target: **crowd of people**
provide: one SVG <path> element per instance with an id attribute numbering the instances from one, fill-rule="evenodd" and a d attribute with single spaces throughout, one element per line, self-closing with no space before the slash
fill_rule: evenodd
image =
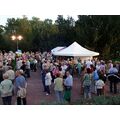
<path id="1" fill-rule="evenodd" d="M 0 94 L 4 105 L 11 105 L 12 103 L 12 96 L 16 96 L 17 105 L 22 105 L 20 104 L 26 105 L 27 103 L 26 95 L 27 93 L 27 84 L 28 80 L 31 76 L 31 71 L 36 73 L 37 69 L 40 69 L 41 78 L 43 86 L 43 93 L 44 91 L 46 96 L 52 95 L 51 94 L 51 86 L 53 83 L 54 87 L 54 92 L 56 97 L 56 101 L 61 104 L 65 102 L 71 103 L 71 99 L 72 89 L 74 85 L 74 78 L 77 77 L 80 82 L 80 85 L 81 93 L 84 97 L 84 99 L 91 99 L 93 94 L 98 95 L 96 96 L 104 95 L 105 93 L 105 87 L 109 80 L 109 85 L 110 93 L 114 93 L 114 94 L 118 93 L 118 88 L 117 86 L 120 80 L 120 62 L 113 62 L 112 60 L 106 61 L 96 59 L 88 60 L 81 61 L 80 58 L 76 59 L 72 57 L 56 57 L 51 55 L 53 54 L 46 52 L 43 53 L 39 52 L 35 52 L 14 53 L 11 51 L 9 52 L 0 52 Z"/>
<path id="2" fill-rule="evenodd" d="M 56 97 L 58 102 L 66 101 L 70 103 L 71 99 L 71 93 L 74 83 L 73 79 L 77 76 L 80 81 L 81 85 L 81 94 L 85 95 L 84 96 L 84 99 L 88 99 L 87 98 L 91 99 L 93 93 L 94 94 L 99 96 L 105 94 L 105 85 L 108 84 L 109 84 L 110 93 L 112 93 L 116 94 L 118 91 L 118 90 L 117 86 L 120 80 L 120 62 L 112 62 L 112 60 L 106 61 L 96 59 L 90 60 L 90 59 L 82 61 L 80 59 L 68 58 L 69 57 L 63 58 L 58 57 L 56 58 L 49 56 L 51 55 L 47 53 L 43 55 L 41 60 L 42 80 L 44 89 L 44 93 L 45 91 L 47 96 L 48 95 L 50 94 L 50 86 L 53 82 L 55 89 Z M 45 83 L 50 80 L 49 84 Z"/>
<path id="3" fill-rule="evenodd" d="M 20 104 L 26 105 L 27 103 L 26 96 L 27 92 L 26 87 L 27 89 L 27 79 L 31 77 L 31 71 L 36 72 L 37 70 L 37 62 L 40 61 L 36 59 L 38 59 L 38 53 L 32 53 L 34 52 L 28 53 L 30 52 L 22 53 L 14 53 L 11 51 L 9 52 L 0 52 L 0 94 L 4 105 L 11 105 L 12 103 L 12 97 L 15 96 L 16 96 L 17 105 L 22 105 Z"/>

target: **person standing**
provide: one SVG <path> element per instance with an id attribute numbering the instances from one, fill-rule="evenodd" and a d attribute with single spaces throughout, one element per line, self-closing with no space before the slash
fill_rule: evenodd
<path id="1" fill-rule="evenodd" d="M 43 87 L 44 91 L 43 89 L 43 92 L 46 92 L 45 79 L 46 74 L 46 70 L 44 69 L 42 70 L 41 71 L 41 76 Z"/>
<path id="2" fill-rule="evenodd" d="M 97 72 L 96 67 L 93 68 L 94 71 L 92 73 L 92 80 L 91 89 L 92 93 L 96 93 L 95 94 L 97 93 L 96 84 L 95 86 L 96 83 L 99 79 L 98 70 Z"/>
<path id="3" fill-rule="evenodd" d="M 79 78 L 81 74 L 82 63 L 81 65 L 81 60 L 78 60 L 78 63 L 76 67 L 77 67 L 78 73 Z"/>
<path id="4" fill-rule="evenodd" d="M 83 83 L 84 76 L 86 73 L 86 66 L 83 66 L 81 71 L 80 82 L 81 82 L 80 85 L 80 94 L 83 95 L 84 94 Z"/>
<path id="5" fill-rule="evenodd" d="M 108 74 L 118 74 L 118 71 L 116 67 L 116 64 L 114 64 L 113 67 L 112 67 L 109 69 Z"/>
<path id="6" fill-rule="evenodd" d="M 63 103 L 63 78 L 60 77 L 60 73 L 59 72 L 56 76 L 56 79 L 54 81 L 54 88 L 57 99 L 58 103 Z"/>
<path id="7" fill-rule="evenodd" d="M 99 73 L 100 69 L 100 63 L 101 62 L 97 61 L 96 65 L 96 69 Z"/>
<path id="8" fill-rule="evenodd" d="M 112 68 L 110 68 L 108 72 L 108 76 L 107 77 L 110 82 L 110 91 L 112 94 L 113 90 L 113 85 L 114 87 L 114 94 L 118 93 L 117 92 L 117 85 L 119 81 L 118 72 L 117 67 L 116 69 L 116 64 L 114 64 Z"/>
<path id="9" fill-rule="evenodd" d="M 6 75 L 7 73 L 9 78 L 8 79 L 12 81 L 13 87 L 14 85 L 15 77 L 15 73 L 11 66 L 9 66 L 7 72 L 6 70 Z M 13 94 L 14 97 L 14 88 L 12 92 Z"/>
<path id="10" fill-rule="evenodd" d="M 3 80 L 3 74 L 4 72 L 3 67 L 4 66 L 0 65 L 0 82 L 4 81 Z"/>
<path id="11" fill-rule="evenodd" d="M 61 66 L 63 77 L 65 74 L 65 72 L 68 66 L 63 62 Z"/>
<path id="12" fill-rule="evenodd" d="M 93 64 L 89 58 L 86 62 L 86 68 L 90 68 L 90 65 L 94 65 Z"/>
<path id="13" fill-rule="evenodd" d="M 14 85 L 15 73 L 11 66 L 9 66 L 7 72 L 6 70 L 6 74 L 8 74 L 9 80 L 11 80 Z"/>
<path id="14" fill-rule="evenodd" d="M 25 73 L 26 69 L 26 62 L 24 61 L 22 61 L 22 66 L 19 68 L 22 69 Z"/>
<path id="15" fill-rule="evenodd" d="M 16 62 L 16 69 L 19 70 L 21 68 L 22 64 L 22 59 L 20 58 L 18 58 Z"/>
<path id="16" fill-rule="evenodd" d="M 34 63 L 33 68 L 34 72 L 38 71 L 37 70 L 37 66 L 38 60 L 37 62 L 36 58 L 34 58 L 33 63 Z"/>
<path id="17" fill-rule="evenodd" d="M 7 78 L 9 78 L 8 74 L 4 73 L 6 74 L 3 74 L 3 79 L 5 79 L 1 82 L 0 87 L 0 91 L 2 99 L 4 105 L 11 105 L 12 98 L 12 94 L 13 86 L 12 81 Z"/>
<path id="18" fill-rule="evenodd" d="M 30 61 L 28 59 L 26 62 L 26 69 L 25 73 L 27 76 L 27 78 L 30 78 L 30 69 L 31 69 L 30 65 Z"/>
<path id="19" fill-rule="evenodd" d="M 52 79 L 52 78 L 51 74 L 49 70 L 46 70 L 45 80 L 46 92 L 47 92 L 46 95 L 49 95 L 50 93 L 50 87 Z"/>
<path id="20" fill-rule="evenodd" d="M 22 90 L 26 90 L 27 86 L 27 83 L 25 77 L 21 74 L 23 74 L 23 70 L 17 70 L 16 73 L 15 85 L 17 97 L 17 105 L 21 105 L 23 101 L 23 105 L 26 105 L 27 103 L 26 99 L 26 95 L 22 96 L 22 97 L 18 95 L 19 90 L 24 89 Z"/>
<path id="21" fill-rule="evenodd" d="M 84 95 L 84 99 L 88 98 L 87 97 L 87 95 L 90 100 L 91 98 L 91 88 L 90 90 L 91 86 L 92 76 L 90 68 L 87 68 L 87 72 L 84 76 L 83 81 Z"/>
<path id="22" fill-rule="evenodd" d="M 102 60 L 101 59 L 100 70 L 99 69 L 100 73 L 105 74 L 106 72 L 105 62 Z"/>
<path id="23" fill-rule="evenodd" d="M 64 82 L 65 91 L 64 95 L 64 99 L 68 102 L 70 103 L 71 101 L 71 92 L 73 84 L 73 78 L 69 71 L 67 71 L 66 74 L 67 77 Z"/>
<path id="24" fill-rule="evenodd" d="M 97 91 L 97 96 L 101 96 L 102 94 L 103 87 L 105 86 L 104 82 L 101 78 L 100 76 L 100 78 L 97 82 L 96 80 L 96 85 L 95 83 Z"/>

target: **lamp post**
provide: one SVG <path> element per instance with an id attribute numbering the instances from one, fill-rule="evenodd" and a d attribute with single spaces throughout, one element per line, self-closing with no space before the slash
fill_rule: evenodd
<path id="1" fill-rule="evenodd" d="M 14 42 L 15 39 L 17 42 L 17 51 L 19 48 L 19 41 L 20 41 L 24 38 L 20 35 L 16 36 L 17 35 L 12 35 L 11 38 Z"/>

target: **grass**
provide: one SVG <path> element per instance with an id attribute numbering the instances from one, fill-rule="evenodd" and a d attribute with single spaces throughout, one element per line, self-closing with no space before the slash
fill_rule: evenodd
<path id="1" fill-rule="evenodd" d="M 86 99 L 86 100 L 83 98 L 77 100 L 71 103 L 71 105 L 120 105 L 120 96 L 95 96 L 91 99 Z M 43 101 L 39 104 L 42 105 L 70 105 L 66 102 L 65 102 L 62 104 L 58 103 L 54 101 L 50 103 L 48 102 Z"/>

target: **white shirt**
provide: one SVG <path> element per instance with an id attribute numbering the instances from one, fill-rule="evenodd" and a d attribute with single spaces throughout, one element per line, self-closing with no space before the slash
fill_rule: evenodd
<path id="1" fill-rule="evenodd" d="M 20 69 L 22 65 L 22 60 L 18 60 L 20 61 L 17 61 L 17 69 Z"/>
<path id="2" fill-rule="evenodd" d="M 29 69 L 30 69 L 30 62 L 28 60 L 26 63 L 26 68 Z"/>
<path id="3" fill-rule="evenodd" d="M 51 74 L 52 73 L 48 72 L 45 77 L 45 85 L 47 86 L 51 85 L 52 77 L 51 78 Z"/>
<path id="4" fill-rule="evenodd" d="M 65 74 L 65 69 L 66 71 L 67 67 L 66 65 L 62 66 L 61 65 L 62 71 L 62 73 Z"/>
<path id="5" fill-rule="evenodd" d="M 96 65 L 96 68 L 99 72 L 100 69 L 100 65 Z"/>
<path id="6" fill-rule="evenodd" d="M 86 67 L 89 68 L 91 67 L 89 66 L 93 64 L 91 61 L 87 61 L 86 63 Z"/>
<path id="7" fill-rule="evenodd" d="M 103 81 L 99 79 L 96 83 L 96 88 L 98 89 L 102 89 L 104 85 L 105 85 Z"/>
<path id="8" fill-rule="evenodd" d="M 37 64 L 37 60 L 35 58 L 34 63 Z"/>
<path id="9" fill-rule="evenodd" d="M 113 74 L 111 73 L 116 74 L 118 73 L 118 72 L 117 68 L 113 67 L 114 68 L 110 68 L 108 72 L 109 73 Z"/>

